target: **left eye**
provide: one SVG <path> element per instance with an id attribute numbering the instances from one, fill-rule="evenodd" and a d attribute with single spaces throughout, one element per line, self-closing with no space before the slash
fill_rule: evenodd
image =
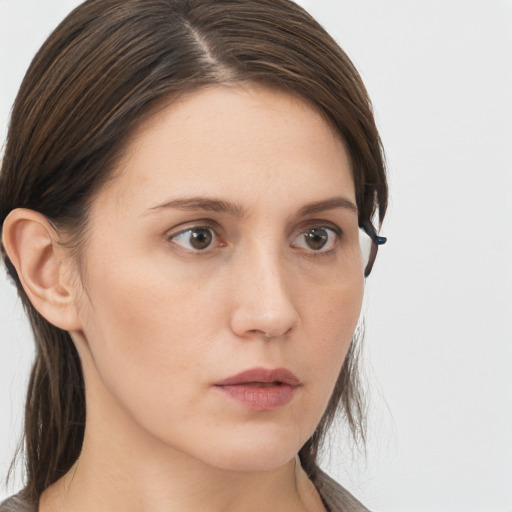
<path id="1" fill-rule="evenodd" d="M 304 231 L 297 237 L 295 239 L 292 245 L 296 247 L 317 252 L 326 252 L 334 248 L 339 235 L 334 229 L 326 227 L 314 227 Z"/>
<path id="2" fill-rule="evenodd" d="M 183 231 L 171 237 L 169 240 L 186 249 L 193 251 L 203 251 L 209 248 L 217 237 L 211 228 L 205 227 L 195 227 Z"/>

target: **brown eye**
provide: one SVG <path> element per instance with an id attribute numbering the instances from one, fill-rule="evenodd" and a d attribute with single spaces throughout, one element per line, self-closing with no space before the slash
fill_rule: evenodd
<path id="1" fill-rule="evenodd" d="M 315 228 L 307 231 L 304 235 L 305 241 L 308 246 L 312 249 L 316 251 L 322 249 L 328 241 L 328 235 L 325 229 L 319 228 Z"/>
<path id="2" fill-rule="evenodd" d="M 314 227 L 302 232 L 294 241 L 293 246 L 296 247 L 316 252 L 325 252 L 333 248 L 338 238 L 339 234 L 334 229 L 326 227 Z"/>
<path id="3" fill-rule="evenodd" d="M 212 229 L 204 227 L 196 227 L 185 230 L 170 238 L 171 241 L 184 248 L 194 251 L 203 251 L 211 246 L 215 236 Z"/>

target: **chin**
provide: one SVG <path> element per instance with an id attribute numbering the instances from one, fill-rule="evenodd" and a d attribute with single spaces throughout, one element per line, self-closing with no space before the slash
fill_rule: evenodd
<path id="1" fill-rule="evenodd" d="M 286 439 L 277 438 L 271 439 L 267 436 L 261 436 L 258 438 L 239 437 L 234 439 L 228 439 L 229 443 L 216 445 L 215 450 L 205 450 L 202 457 L 203 461 L 214 467 L 228 471 L 249 472 L 270 471 L 277 470 L 291 461 L 297 454 L 304 442 L 298 441 L 295 444 L 290 442 L 291 435 L 289 433 Z M 205 457 L 205 453 L 209 454 Z"/>
<path id="2" fill-rule="evenodd" d="M 227 471 L 246 472 L 264 472 L 277 470 L 291 461 L 295 456 L 297 452 L 291 452 L 284 454 L 278 454 L 274 451 L 262 452 L 261 450 L 256 452 L 234 452 L 220 455 L 217 459 L 210 462 L 210 465 Z"/>

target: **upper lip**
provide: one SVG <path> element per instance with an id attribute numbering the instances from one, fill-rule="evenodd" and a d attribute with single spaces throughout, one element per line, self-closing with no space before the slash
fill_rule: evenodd
<path id="1" fill-rule="evenodd" d="M 300 384 L 300 380 L 290 371 L 284 368 L 271 369 L 261 368 L 254 368 L 242 372 L 236 375 L 227 378 L 214 384 L 217 386 L 222 386 L 237 385 L 260 382 L 263 383 L 268 383 L 277 382 L 293 386 L 297 386 Z"/>

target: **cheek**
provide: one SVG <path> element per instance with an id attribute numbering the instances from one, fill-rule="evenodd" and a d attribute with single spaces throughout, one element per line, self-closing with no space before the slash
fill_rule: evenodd
<path id="1" fill-rule="evenodd" d="M 312 373 L 317 376 L 322 376 L 319 380 L 324 398 L 322 402 L 326 405 L 335 385 L 351 343 L 360 315 L 364 289 L 364 283 L 362 279 L 358 281 L 354 279 L 351 283 L 347 283 L 339 288 L 334 288 L 318 295 L 319 299 L 310 301 L 308 320 L 308 339 L 313 339 L 314 343 L 310 344 L 311 355 L 309 364 Z"/>
<path id="2" fill-rule="evenodd" d="M 141 265 L 131 266 L 129 259 L 114 265 L 92 269 L 87 275 L 95 277 L 87 282 L 88 291 L 82 309 L 82 321 L 90 355 L 89 360 L 94 367 L 94 372 L 109 391 L 129 408 L 148 407 L 153 399 L 164 407 L 181 398 L 172 392 L 178 388 L 187 394 L 187 378 L 191 372 L 191 368 L 201 356 L 201 339 L 205 339 L 216 326 L 215 320 L 204 316 L 212 313 L 211 302 L 198 293 L 192 293 L 185 283 L 175 280 L 163 279 L 160 273 L 140 270 Z M 205 301 L 211 305 L 206 307 Z"/>

